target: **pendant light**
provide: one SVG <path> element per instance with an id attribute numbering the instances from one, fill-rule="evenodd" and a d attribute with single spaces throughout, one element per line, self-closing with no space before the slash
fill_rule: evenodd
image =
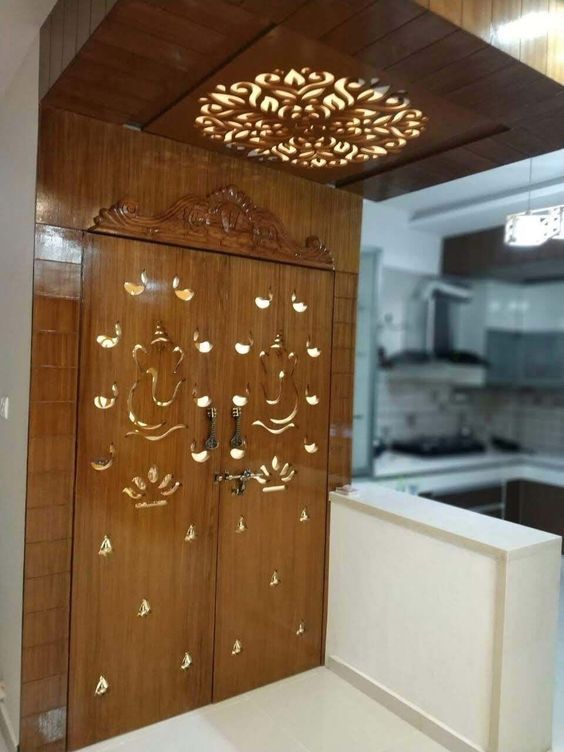
<path id="1" fill-rule="evenodd" d="M 529 161 L 529 178 L 527 211 L 513 214 L 507 216 L 505 226 L 505 244 L 514 247 L 536 247 L 541 245 L 549 239 L 564 239 L 564 209 L 562 205 L 533 210 L 531 208 L 532 176 L 532 166 L 533 162 L 532 157 Z"/>

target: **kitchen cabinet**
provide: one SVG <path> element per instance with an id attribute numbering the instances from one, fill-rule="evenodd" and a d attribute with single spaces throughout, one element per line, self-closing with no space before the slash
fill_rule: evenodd
<path id="1" fill-rule="evenodd" d="M 477 511 L 487 515 L 502 518 L 504 505 L 504 486 L 500 483 L 487 486 L 456 490 L 449 492 L 426 493 L 425 496 L 439 502 L 466 509 Z"/>
<path id="2" fill-rule="evenodd" d="M 514 332 L 523 330 L 524 316 L 524 311 L 527 305 L 524 299 L 525 286 L 521 284 L 514 284 L 489 280 L 486 284 L 486 307 L 485 314 L 486 328 Z"/>
<path id="3" fill-rule="evenodd" d="M 523 315 L 523 323 L 522 327 L 524 332 L 564 332 L 564 282 L 552 282 L 549 283 L 522 285 Z"/>
<path id="4" fill-rule="evenodd" d="M 520 332 L 497 330 L 489 330 L 487 334 L 486 357 L 488 362 L 487 375 L 487 384 L 495 386 L 517 386 L 521 384 L 523 371 L 523 336 Z"/>
<path id="5" fill-rule="evenodd" d="M 491 330 L 487 334 L 487 358 L 489 365 L 487 372 L 487 384 L 494 386 L 551 388 L 564 386 L 564 333 L 556 332 L 515 332 Z"/>
<path id="6" fill-rule="evenodd" d="M 564 386 L 564 283 L 519 284 L 487 280 L 473 283 L 474 296 L 469 304 L 459 306 L 453 321 L 455 332 L 454 340 L 458 349 L 471 351 L 485 356 L 489 363 L 487 384 L 495 386 L 551 388 Z"/>
<path id="7" fill-rule="evenodd" d="M 522 386 L 556 387 L 564 385 L 564 334 L 551 332 L 540 332 L 536 333 L 527 333 L 522 336 L 521 343 L 522 354 L 521 359 L 522 368 L 521 375 L 521 382 Z"/>

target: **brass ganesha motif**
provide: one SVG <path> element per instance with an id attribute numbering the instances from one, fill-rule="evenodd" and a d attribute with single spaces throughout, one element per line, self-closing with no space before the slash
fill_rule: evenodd
<path id="1" fill-rule="evenodd" d="M 260 357 L 264 374 L 263 390 L 266 408 L 268 415 L 265 421 L 258 419 L 253 422 L 253 426 L 261 427 L 273 435 L 281 434 L 295 426 L 294 420 L 298 412 L 298 391 L 294 377 L 294 373 L 297 362 L 297 356 L 294 352 L 287 353 L 281 334 L 277 334 L 271 346 L 260 353 Z"/>
<path id="2" fill-rule="evenodd" d="M 141 344 L 135 344 L 132 355 L 137 367 L 137 377 L 130 389 L 127 400 L 128 418 L 135 428 L 125 435 L 130 436 L 140 436 L 149 441 L 158 441 L 172 433 L 187 427 L 184 423 L 168 425 L 168 411 L 175 401 L 185 380 L 177 375 L 184 358 L 184 350 L 178 345 L 174 345 L 159 321 L 156 327 L 153 337 L 148 348 Z"/>

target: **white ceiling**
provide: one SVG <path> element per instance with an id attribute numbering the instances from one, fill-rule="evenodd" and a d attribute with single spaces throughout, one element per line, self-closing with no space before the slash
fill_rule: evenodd
<path id="1" fill-rule="evenodd" d="M 5 92 L 29 49 L 41 26 L 57 0 L 0 0 L 0 97 Z"/>
<path id="2" fill-rule="evenodd" d="M 527 210 L 529 190 L 530 159 L 511 164 L 381 202 L 379 206 L 389 206 L 404 212 L 410 228 L 443 237 L 471 232 L 498 226 L 504 223 L 506 214 Z M 536 208 L 557 204 L 564 204 L 564 149 L 537 157 L 532 160 L 532 176 L 531 207 Z"/>

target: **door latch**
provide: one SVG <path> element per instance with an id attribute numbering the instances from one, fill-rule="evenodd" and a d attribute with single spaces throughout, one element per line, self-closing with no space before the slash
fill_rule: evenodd
<path id="1" fill-rule="evenodd" d="M 253 473 L 250 469 L 246 469 L 238 474 L 232 474 L 228 471 L 215 475 L 214 479 L 215 483 L 236 481 L 236 484 L 232 488 L 232 494 L 239 496 L 244 495 L 246 491 L 246 487 L 249 480 L 261 478 L 263 477 L 262 473 Z"/>

